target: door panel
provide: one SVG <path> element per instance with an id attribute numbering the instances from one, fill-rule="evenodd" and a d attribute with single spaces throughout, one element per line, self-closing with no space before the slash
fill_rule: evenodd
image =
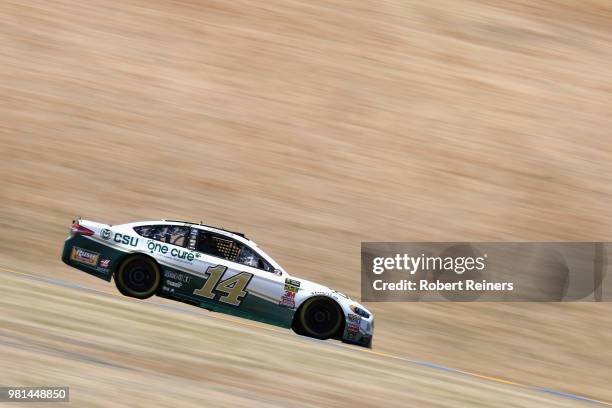
<path id="1" fill-rule="evenodd" d="M 233 257 L 238 259 L 241 250 L 245 247 L 260 256 L 257 250 L 228 237 L 206 231 L 192 229 L 188 246 L 199 255 L 194 259 L 192 268 L 195 279 L 188 285 L 183 285 L 180 291 L 187 295 L 197 298 L 208 306 L 213 302 L 228 307 L 233 307 L 249 314 L 257 313 L 270 314 L 278 313 L 280 299 L 284 292 L 284 278 L 273 273 L 226 259 L 222 257 Z M 220 243 L 202 242 L 200 233 L 206 234 L 209 239 L 211 234 L 220 240 L 225 241 Z M 197 250 L 199 249 L 216 254 L 216 257 Z M 283 309 L 280 314 L 287 314 Z"/>

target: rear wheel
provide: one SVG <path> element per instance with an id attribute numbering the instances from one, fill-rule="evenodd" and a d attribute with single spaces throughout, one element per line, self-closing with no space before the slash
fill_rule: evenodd
<path id="1" fill-rule="evenodd" d="M 300 309 L 298 317 L 301 334 L 320 339 L 327 339 L 336 335 L 342 326 L 343 318 L 342 312 L 339 306 L 333 299 L 325 297 L 309 298 Z"/>
<path id="2" fill-rule="evenodd" d="M 155 294 L 159 286 L 161 279 L 161 274 L 158 266 L 154 260 L 148 257 L 136 255 L 129 258 L 122 262 L 115 273 L 115 283 L 118 289 L 123 295 L 140 299 L 145 299 Z"/>

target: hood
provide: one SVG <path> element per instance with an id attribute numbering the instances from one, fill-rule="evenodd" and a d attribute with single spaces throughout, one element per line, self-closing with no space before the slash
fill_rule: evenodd
<path id="1" fill-rule="evenodd" d="M 337 291 L 326 286 L 304 279 L 300 278 L 292 277 L 291 279 L 300 281 L 300 289 L 304 289 L 312 292 L 333 293 L 345 298 L 346 299 L 351 300 L 349 296 L 343 293 Z"/>

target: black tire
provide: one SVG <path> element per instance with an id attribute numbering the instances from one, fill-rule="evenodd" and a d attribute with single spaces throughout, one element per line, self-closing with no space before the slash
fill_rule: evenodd
<path id="1" fill-rule="evenodd" d="M 151 258 L 144 256 L 136 255 L 128 258 L 120 264 L 114 275 L 116 287 L 123 295 L 140 299 L 145 299 L 150 297 L 156 293 L 161 281 L 161 274 L 157 263 Z"/>
<path id="2" fill-rule="evenodd" d="M 299 321 L 299 334 L 302 334 L 319 339 L 327 339 L 335 336 L 341 328 L 344 320 L 342 311 L 337 303 L 333 299 L 326 297 L 309 298 L 300 309 L 298 317 Z"/>

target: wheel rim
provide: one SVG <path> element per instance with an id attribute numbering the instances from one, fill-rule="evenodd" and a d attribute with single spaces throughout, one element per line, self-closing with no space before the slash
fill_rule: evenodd
<path id="1" fill-rule="evenodd" d="M 125 267 L 123 273 L 123 282 L 128 289 L 136 293 L 145 293 L 151 290 L 155 284 L 156 280 L 156 274 L 146 262 L 139 260 L 132 262 Z"/>
<path id="2" fill-rule="evenodd" d="M 303 318 L 303 323 L 306 329 L 312 334 L 322 337 L 327 337 L 333 335 L 338 330 L 340 323 L 340 318 L 337 307 L 333 301 L 325 299 L 321 299 L 313 302 L 305 308 Z"/>

